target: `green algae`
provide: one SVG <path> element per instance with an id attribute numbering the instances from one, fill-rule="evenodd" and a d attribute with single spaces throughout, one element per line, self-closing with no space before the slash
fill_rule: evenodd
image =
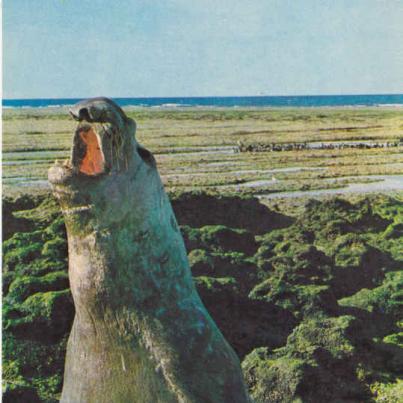
<path id="1" fill-rule="evenodd" d="M 48 290 L 62 290 L 68 287 L 68 274 L 64 271 L 55 271 L 47 274 L 43 276 L 37 277 L 25 275 L 25 276 L 18 277 L 11 283 L 7 297 L 8 300 L 19 302 L 23 301 L 31 295 Z"/>
<path id="2" fill-rule="evenodd" d="M 386 273 L 385 279 L 380 286 L 372 289 L 362 289 L 352 296 L 341 299 L 338 301 L 341 306 L 349 306 L 359 308 L 371 312 L 378 312 L 393 316 L 398 318 L 403 309 L 403 271 L 398 271 L 394 272 Z"/>
<path id="3" fill-rule="evenodd" d="M 397 402 L 401 392 L 400 372 L 402 363 L 401 322 L 401 288 L 402 238 L 399 225 L 402 221 L 403 213 L 401 200 L 383 196 L 362 199 L 352 202 L 340 199 L 310 202 L 292 217 L 274 212 L 246 198 L 221 197 L 194 193 L 173 196 L 173 205 L 187 245 L 191 267 L 202 300 L 225 336 L 243 361 L 243 369 L 251 393 L 257 402 L 378 401 Z M 27 395 L 48 403 L 57 401 L 61 388 L 66 339 L 74 312 L 67 280 L 67 253 L 63 218 L 59 214 L 29 211 L 53 205 L 42 198 L 32 202 L 27 198 L 17 207 L 12 203 L 7 204 L 16 213 L 19 207 L 25 213 L 10 215 L 18 223 L 3 244 L 5 268 L 3 279 L 4 298 L 3 303 L 3 377 L 5 384 L 5 402 Z M 231 200 L 239 213 L 235 216 Z"/>

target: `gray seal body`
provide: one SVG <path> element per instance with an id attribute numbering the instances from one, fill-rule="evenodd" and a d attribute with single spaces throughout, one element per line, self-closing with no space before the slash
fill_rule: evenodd
<path id="1" fill-rule="evenodd" d="M 76 313 L 67 348 L 61 403 L 155 403 L 159 402 L 236 403 L 249 402 L 237 356 L 228 344 L 201 302 L 192 279 L 185 248 L 171 205 L 163 188 L 152 154 L 138 144 L 135 138 L 135 123 L 115 104 L 104 97 L 81 102 L 71 109 L 71 114 L 79 123 L 74 136 L 71 158 L 63 164 L 57 163 L 49 170 L 49 180 L 64 214 L 68 238 L 70 282 Z"/>

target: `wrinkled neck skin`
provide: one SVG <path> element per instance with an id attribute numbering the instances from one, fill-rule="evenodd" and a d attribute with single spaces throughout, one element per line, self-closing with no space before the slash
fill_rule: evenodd
<path id="1" fill-rule="evenodd" d="M 68 236 L 70 285 L 76 310 L 76 314 L 67 349 L 63 391 L 61 403 L 137 402 L 141 403 L 168 402 L 229 402 L 233 403 L 249 401 L 244 386 L 238 359 L 208 314 L 195 289 L 188 264 L 185 246 L 169 201 L 165 193 L 152 155 L 135 141 L 135 123 L 126 117 L 122 111 L 108 100 L 96 100 L 73 107 L 72 116 L 80 121 L 75 135 L 71 159 L 63 165 L 57 164 L 49 170 L 49 179 L 64 214 Z"/>

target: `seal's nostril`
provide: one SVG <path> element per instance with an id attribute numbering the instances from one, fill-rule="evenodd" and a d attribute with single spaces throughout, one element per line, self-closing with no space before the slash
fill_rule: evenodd
<path id="1" fill-rule="evenodd" d="M 86 107 L 78 109 L 74 107 L 75 108 L 70 109 L 69 112 L 72 117 L 76 120 L 81 121 L 85 120 L 89 122 L 91 122 L 92 121 L 91 116 L 88 109 Z"/>

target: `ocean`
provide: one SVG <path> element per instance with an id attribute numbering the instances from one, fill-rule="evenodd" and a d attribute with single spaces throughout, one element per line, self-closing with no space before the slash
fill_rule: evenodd
<path id="1" fill-rule="evenodd" d="M 403 106 L 403 94 L 377 94 L 373 95 L 331 95 L 309 96 L 243 96 L 209 97 L 165 97 L 159 98 L 155 97 L 145 98 L 111 98 L 121 106 L 150 107 L 160 108 L 211 107 L 279 107 L 309 107 L 372 106 Z M 3 99 L 2 104 L 4 108 L 27 107 L 35 108 L 40 107 L 56 107 L 73 105 L 82 99 L 76 98 L 55 98 L 53 99 Z"/>

